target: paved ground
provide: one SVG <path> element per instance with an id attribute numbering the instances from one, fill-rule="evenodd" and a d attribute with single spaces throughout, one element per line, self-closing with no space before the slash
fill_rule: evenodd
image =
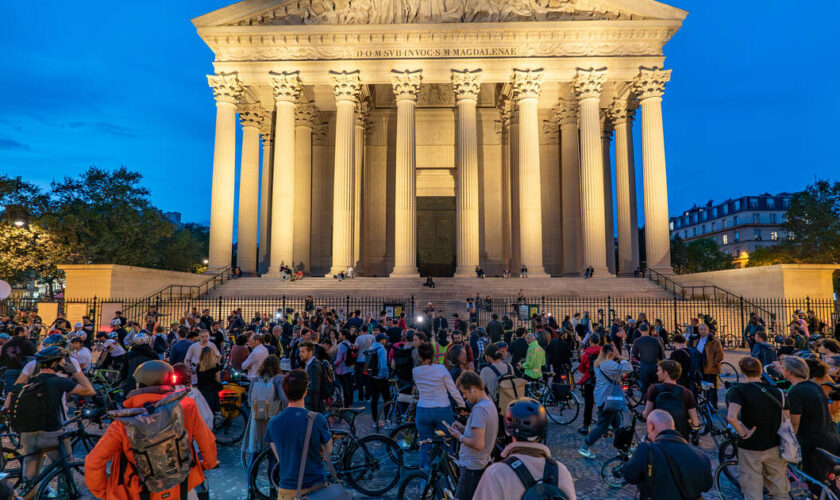
<path id="1" fill-rule="evenodd" d="M 577 431 L 581 424 L 581 415 L 574 424 L 566 426 L 550 424 L 547 441 L 554 457 L 559 459 L 569 470 L 574 479 L 578 498 L 582 500 L 592 500 L 609 498 L 613 500 L 632 500 L 635 496 L 635 488 L 629 486 L 619 489 L 611 489 L 601 480 L 600 471 L 603 463 L 616 455 L 611 439 L 602 439 L 592 447 L 598 458 L 591 460 L 584 459 L 577 452 L 583 437 Z M 220 467 L 208 473 L 211 494 L 211 498 L 221 500 L 246 500 L 248 495 L 245 475 L 241 466 L 238 447 L 219 447 Z M 708 453 L 713 462 L 713 466 L 717 465 L 716 455 L 717 451 L 710 436 L 704 436 L 700 442 L 700 448 Z M 368 414 L 360 416 L 360 435 L 368 432 L 372 424 Z M 726 353 L 726 359 L 737 366 L 737 360 L 745 353 L 734 351 Z M 719 499 L 718 494 L 713 490 L 704 496 L 709 499 Z M 382 498 L 392 499 L 396 497 L 396 487 Z M 644 423 L 637 423 L 637 429 L 644 434 Z M 357 495 L 360 499 L 365 497 Z"/>

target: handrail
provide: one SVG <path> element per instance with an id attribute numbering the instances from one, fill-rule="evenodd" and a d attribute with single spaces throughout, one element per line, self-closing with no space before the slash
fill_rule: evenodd
<path id="1" fill-rule="evenodd" d="M 123 311 L 123 317 L 128 318 L 133 318 L 129 313 L 134 313 L 139 307 L 157 305 L 165 297 L 170 300 L 184 298 L 197 298 L 206 293 L 214 289 L 219 285 L 224 283 L 234 272 L 233 266 L 228 266 L 197 285 L 169 285 L 145 297 L 139 299 Z M 173 292 L 177 289 L 177 293 Z"/>
<path id="2" fill-rule="evenodd" d="M 735 302 L 762 312 L 762 314 L 769 318 L 771 322 L 771 330 L 775 330 L 776 317 L 775 313 L 765 308 L 758 305 L 751 301 L 715 285 L 683 285 L 667 276 L 652 269 L 648 268 L 645 272 L 647 278 L 661 286 L 667 291 L 673 292 L 675 297 L 684 300 L 699 298 L 709 298 L 708 290 L 712 290 L 711 298 L 715 299 L 722 298 L 729 302 Z M 671 286 L 670 291 L 667 285 Z"/>

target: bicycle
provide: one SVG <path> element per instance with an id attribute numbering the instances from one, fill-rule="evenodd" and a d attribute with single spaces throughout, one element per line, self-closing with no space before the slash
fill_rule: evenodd
<path id="1" fill-rule="evenodd" d="M 451 456 L 447 446 L 449 440 L 441 430 L 436 430 L 433 437 L 418 442 L 417 446 L 428 444 L 432 445 L 430 471 L 417 470 L 408 474 L 402 481 L 399 487 L 397 496 L 398 500 L 413 500 L 418 499 L 427 500 L 450 499 L 454 498 L 454 494 L 458 483 L 459 469 L 455 458 Z"/>
<path id="2" fill-rule="evenodd" d="M 528 382 L 525 388 L 525 396 L 532 398 L 538 401 L 545 407 L 548 417 L 555 423 L 562 425 L 568 425 L 576 420 L 580 410 L 580 400 L 569 384 L 561 383 L 555 383 L 549 384 L 545 379 L 551 379 L 556 375 L 552 372 L 544 372 L 544 379 Z"/>
<path id="3" fill-rule="evenodd" d="M 409 422 L 413 422 L 416 411 L 418 397 L 415 389 L 409 385 L 400 386 L 400 379 L 389 379 L 392 385 L 391 390 L 391 400 L 382 405 L 374 422 L 375 432 L 379 432 L 383 430 Z M 412 388 L 411 393 L 405 393 L 400 391 L 408 388 Z"/>
<path id="4" fill-rule="evenodd" d="M 721 363 L 721 370 L 718 377 L 723 384 L 725 388 L 727 388 L 734 384 L 738 383 L 740 379 L 740 375 L 737 369 L 730 363 L 725 361 Z"/>
<path id="5" fill-rule="evenodd" d="M 402 465 L 401 451 L 397 445 L 386 436 L 374 434 L 358 438 L 346 430 L 331 430 L 333 445 L 331 459 L 336 475 L 333 479 L 368 496 L 381 496 L 391 490 L 398 482 Z M 270 446 L 257 454 L 248 473 L 249 489 L 258 500 L 275 500 L 279 481 L 278 463 Z"/>
<path id="6" fill-rule="evenodd" d="M 637 445 L 642 442 L 645 438 L 640 438 L 636 432 L 636 424 L 638 420 L 644 421 L 642 415 L 636 411 L 631 411 L 632 415 L 631 424 L 620 429 L 615 432 L 614 445 L 619 452 L 616 456 L 604 462 L 600 472 L 602 480 L 611 488 L 620 488 L 627 484 L 621 471 L 622 466 L 631 459 Z"/>
<path id="7" fill-rule="evenodd" d="M 725 415 L 717 408 L 713 404 L 708 398 L 708 392 L 715 387 L 711 382 L 701 381 L 697 397 L 697 409 L 699 417 L 701 421 L 701 428 L 698 432 L 698 435 L 703 436 L 710 434 L 714 442 L 716 448 L 720 449 L 723 438 L 729 436 L 729 425 Z M 693 443 L 697 446 L 697 441 Z"/>
<path id="8" fill-rule="evenodd" d="M 355 436 L 357 434 L 355 422 L 356 418 L 365 411 L 365 407 L 353 407 L 349 408 L 330 408 L 324 413 L 327 419 L 329 429 L 346 430 Z"/>
<path id="9" fill-rule="evenodd" d="M 223 388 L 220 394 L 220 410 L 214 414 L 213 431 L 218 445 L 227 446 L 238 443 L 243 437 L 248 426 L 250 413 L 247 398 L 248 384 L 244 374 L 231 370 L 231 382 L 222 382 Z"/>

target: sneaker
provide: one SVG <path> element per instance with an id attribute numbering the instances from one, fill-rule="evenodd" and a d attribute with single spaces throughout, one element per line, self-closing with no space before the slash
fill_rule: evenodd
<path id="1" fill-rule="evenodd" d="M 590 451 L 590 449 L 584 444 L 578 449 L 578 453 L 584 457 L 588 459 L 595 459 L 596 455 Z"/>
<path id="2" fill-rule="evenodd" d="M 589 430 L 589 426 L 584 426 L 580 428 L 579 427 L 578 432 L 583 435 L 587 435 L 590 431 Z"/>

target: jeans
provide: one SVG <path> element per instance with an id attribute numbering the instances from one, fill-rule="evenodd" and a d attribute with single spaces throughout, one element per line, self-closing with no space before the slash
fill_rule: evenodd
<path id="1" fill-rule="evenodd" d="M 602 404 L 598 411 L 598 419 L 596 425 L 585 439 L 584 442 L 587 447 L 590 447 L 606 433 L 611 425 L 617 430 L 622 424 L 622 411 L 605 411 Z"/>
<path id="2" fill-rule="evenodd" d="M 25 432 L 20 434 L 20 441 L 24 456 L 24 477 L 29 478 L 35 477 L 40 471 L 43 465 L 45 458 L 49 458 L 51 463 L 60 460 L 61 455 L 57 445 L 59 444 L 58 437 L 65 432 L 62 428 L 61 430 L 46 432 L 47 431 Z M 71 456 L 70 441 L 66 439 L 63 443 L 67 457 Z M 39 453 L 42 450 L 46 450 L 52 448 L 52 450 Z"/>
<path id="3" fill-rule="evenodd" d="M 761 451 L 738 449 L 738 466 L 739 476 L 738 481 L 745 500 L 762 500 L 764 496 L 763 491 L 766 486 L 770 500 L 777 500 L 786 499 L 790 490 L 790 484 L 786 476 L 786 461 L 781 458 L 778 447 L 774 447 L 767 450 Z"/>
<path id="4" fill-rule="evenodd" d="M 371 413 L 374 420 L 378 418 L 378 401 L 380 394 L 383 401 L 383 404 L 391 400 L 391 396 L 387 379 L 383 378 L 369 378 L 371 393 Z"/>
<path id="5" fill-rule="evenodd" d="M 583 385 L 584 406 L 583 421 L 583 426 L 588 427 L 592 422 L 592 416 L 594 405 L 594 393 L 595 383 L 590 384 L 588 383 Z"/>
<path id="6" fill-rule="evenodd" d="M 485 470 L 486 469 L 481 469 L 475 470 L 460 466 L 460 471 L 458 484 L 454 496 L 459 500 L 472 500 L 478 484 Z"/>
<path id="7" fill-rule="evenodd" d="M 639 369 L 639 383 L 643 400 L 646 396 L 648 388 L 652 383 L 656 383 L 656 379 L 657 363 L 641 363 Z"/>
<path id="8" fill-rule="evenodd" d="M 430 407 L 432 408 L 420 407 L 416 407 L 415 423 L 418 434 L 417 439 L 422 440 L 431 438 L 434 434 L 436 430 L 447 432 L 445 427 L 442 422 L 450 424 L 454 421 L 453 414 L 450 406 L 444 407 Z M 428 454 L 429 449 L 429 445 L 421 445 L 420 450 L 420 465 L 424 468 L 428 468 L 430 461 Z"/>
<path id="9" fill-rule="evenodd" d="M 353 383 L 354 373 L 345 373 L 347 374 L 336 375 L 337 380 L 339 383 L 342 390 L 344 401 L 344 406 L 348 407 L 352 406 L 353 400 Z"/>
<path id="10" fill-rule="evenodd" d="M 713 384 L 713 388 L 708 390 L 708 399 L 712 404 L 713 408 L 718 409 L 718 397 L 717 393 L 718 381 L 718 374 L 703 374 L 703 381 L 709 382 Z"/>
<path id="11" fill-rule="evenodd" d="M 359 401 L 367 400 L 370 396 L 370 388 L 368 382 L 368 377 L 363 374 L 365 366 L 365 361 L 360 362 L 358 360 L 355 364 L 355 368 L 354 372 L 356 389 L 358 390 Z"/>
<path id="12" fill-rule="evenodd" d="M 4 395 L 7 395 L 13 387 L 17 378 L 21 375 L 22 370 L 18 369 L 7 369 L 5 372 L 5 376 Z"/>

